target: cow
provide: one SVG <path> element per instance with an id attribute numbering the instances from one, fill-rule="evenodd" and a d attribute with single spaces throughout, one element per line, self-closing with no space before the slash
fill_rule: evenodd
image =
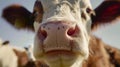
<path id="1" fill-rule="evenodd" d="M 20 5 L 16 4 L 10 6 L 5 8 L 3 11 L 3 15 L 2 16 L 12 25 L 16 28 L 19 29 L 27 29 L 32 31 L 35 32 L 35 36 L 33 50 L 33 54 L 35 58 L 40 60 L 45 61 L 46 64 L 51 67 L 119 67 L 120 65 L 120 50 L 116 48 L 114 48 L 108 45 L 103 43 L 100 39 L 96 37 L 91 34 L 91 31 L 95 31 L 96 29 L 102 25 L 104 25 L 110 23 L 114 23 L 113 21 L 120 17 L 120 1 L 116 0 L 115 1 L 111 0 L 106 0 L 101 3 L 97 8 L 93 9 L 91 5 L 90 0 L 36 0 L 35 3 L 33 12 L 28 11 L 27 9 Z"/>
<path id="2" fill-rule="evenodd" d="M 0 67 L 48 67 L 42 60 L 42 62 L 39 60 L 35 60 L 30 57 L 29 56 L 28 51 L 26 49 L 18 47 L 12 46 L 13 45 L 9 44 L 9 41 L 4 41 L 3 43 L 1 39 L 1 43 L 0 46 L 1 44 L 0 49 Z"/>
<path id="3" fill-rule="evenodd" d="M 26 52 L 25 49 L 14 47 L 10 45 L 9 45 L 8 41 L 6 41 L 2 43 L 0 47 L 0 67 L 22 67 L 27 64 L 28 60 L 28 57 Z"/>

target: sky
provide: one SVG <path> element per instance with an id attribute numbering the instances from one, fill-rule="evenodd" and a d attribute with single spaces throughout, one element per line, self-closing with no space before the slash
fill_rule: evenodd
<path id="1" fill-rule="evenodd" d="M 33 32 L 26 30 L 17 30 L 13 27 L 7 23 L 8 22 L 4 20 L 1 16 L 1 15 L 3 8 L 4 8 L 9 5 L 14 4 L 20 4 L 27 8 L 31 13 L 33 9 L 33 7 L 35 0 L 0 0 L 0 38 L 3 40 L 9 40 L 10 42 L 10 44 L 22 47 L 25 46 L 27 46 L 33 44 L 34 40 L 34 34 L 35 36 L 34 32 Z M 93 32 L 92 34 L 98 37 L 106 43 L 111 45 L 112 46 L 119 48 L 120 48 L 120 33 L 119 35 L 120 31 L 120 20 L 118 21 L 114 21 L 118 23 L 113 24 L 109 24 L 105 26 L 101 26 L 98 30 Z M 91 0 L 91 1 L 93 8 L 94 8 L 100 4 L 103 0 Z"/>

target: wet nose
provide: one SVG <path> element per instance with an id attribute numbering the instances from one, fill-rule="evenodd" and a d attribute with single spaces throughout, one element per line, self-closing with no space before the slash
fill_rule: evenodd
<path id="1" fill-rule="evenodd" d="M 64 22 L 58 21 L 60 22 L 51 22 L 45 23 L 40 26 L 39 32 L 40 38 L 44 39 L 43 40 L 47 38 L 47 37 L 51 38 L 49 37 L 54 38 L 59 38 L 63 37 L 63 39 L 66 38 L 72 37 L 76 34 L 77 28 L 75 23 L 70 23 Z"/>

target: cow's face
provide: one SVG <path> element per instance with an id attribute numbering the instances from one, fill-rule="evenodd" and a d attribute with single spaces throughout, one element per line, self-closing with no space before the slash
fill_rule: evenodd
<path id="1" fill-rule="evenodd" d="M 90 17 L 91 14 L 95 14 L 94 13 L 91 7 L 89 0 L 37 0 L 34 7 L 34 12 L 32 13 L 20 5 L 16 5 L 16 4 L 6 7 L 3 11 L 2 16 L 4 18 L 17 29 L 26 29 L 34 31 L 35 28 L 35 30 L 36 34 L 34 48 L 34 55 L 36 59 L 40 59 L 46 62 L 52 67 L 78 67 L 82 61 L 83 60 L 88 57 L 89 52 L 88 51 L 88 47 L 89 39 L 90 29 L 96 29 L 96 27 L 98 27 L 104 24 L 110 23 L 117 18 L 119 18 L 120 14 L 120 2 L 118 1 L 103 1 L 103 3 L 101 4 L 94 10 L 96 14 L 96 16 L 92 16 Z M 33 20 L 34 21 L 34 30 L 33 28 Z M 92 26 L 91 23 L 91 18 L 92 20 Z"/>
<path id="2" fill-rule="evenodd" d="M 89 0 L 38 0 L 36 3 L 34 9 L 35 7 L 34 14 L 36 15 L 35 19 L 34 26 L 36 33 L 35 41 L 34 46 L 34 57 L 35 55 L 36 59 L 40 59 L 44 60 L 51 66 L 56 67 L 60 67 L 58 66 L 63 65 L 63 67 L 74 65 L 75 62 L 78 61 L 79 61 L 78 66 L 83 59 L 87 58 L 89 53 L 88 48 L 89 38 L 89 34 L 91 25 L 91 21 L 90 16 L 92 13 L 92 9 Z M 44 12 L 43 13 L 42 17 L 40 12 Z M 43 9 L 43 11 L 39 11 L 42 9 Z M 42 20 L 40 19 L 42 18 Z M 41 4 L 43 5 L 40 5 Z"/>

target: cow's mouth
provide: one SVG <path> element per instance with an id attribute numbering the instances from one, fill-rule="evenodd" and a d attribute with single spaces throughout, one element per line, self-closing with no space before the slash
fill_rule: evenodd
<path id="1" fill-rule="evenodd" d="M 45 52 L 45 62 L 46 60 L 48 64 L 51 64 L 49 65 L 55 67 L 59 67 L 59 66 L 63 67 L 63 66 L 66 67 L 67 66 L 68 67 L 72 66 L 70 65 L 73 64 L 76 60 L 77 58 L 78 60 L 79 55 L 76 53 L 70 50 L 52 50 Z M 56 66 L 56 65 L 57 65 L 57 66 Z M 62 65 L 62 66 L 61 66 L 61 65 Z"/>
<path id="2" fill-rule="evenodd" d="M 73 52 L 69 50 L 53 50 L 45 52 L 46 55 L 64 55 L 62 54 L 67 55 L 75 55 L 75 52 Z"/>
<path id="3" fill-rule="evenodd" d="M 46 52 L 45 53 L 45 54 L 48 58 L 48 56 L 51 57 L 57 56 L 55 57 L 60 56 L 65 56 L 68 57 L 66 56 L 70 57 L 82 55 L 82 53 L 80 52 L 75 51 L 77 52 L 75 52 L 71 50 L 51 50 Z"/>

